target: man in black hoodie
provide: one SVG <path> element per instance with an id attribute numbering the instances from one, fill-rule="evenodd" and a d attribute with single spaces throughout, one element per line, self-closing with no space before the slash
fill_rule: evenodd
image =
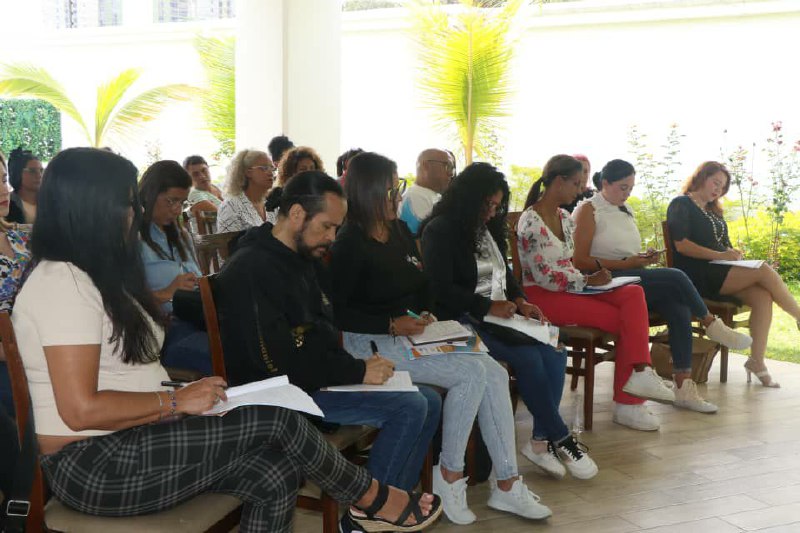
<path id="1" fill-rule="evenodd" d="M 393 363 L 376 354 L 365 360 L 355 358 L 339 346 L 339 332 L 333 323 L 332 308 L 327 296 L 324 267 L 320 259 L 326 255 L 345 216 L 347 208 L 342 189 L 334 179 L 321 172 L 309 171 L 294 176 L 284 188 L 277 222 L 250 229 L 240 240 L 236 250 L 217 277 L 215 287 L 228 379 L 234 385 L 286 374 L 291 382 L 309 392 L 325 414 L 325 421 L 343 424 L 364 424 L 382 429 L 373 445 L 367 468 L 377 480 L 408 490 L 416 485 L 429 442 L 438 427 L 442 401 L 434 391 L 420 386 L 420 392 L 327 392 L 319 389 L 334 385 L 359 384 L 383 384 L 393 373 Z"/>

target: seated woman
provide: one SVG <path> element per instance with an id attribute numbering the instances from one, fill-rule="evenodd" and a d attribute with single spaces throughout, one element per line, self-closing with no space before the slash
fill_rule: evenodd
<path id="1" fill-rule="evenodd" d="M 157 359 L 163 334 L 161 313 L 145 284 L 137 236 L 142 211 L 136 187 L 137 170 L 128 160 L 109 152 L 84 147 L 61 151 L 50 163 L 41 193 L 39 213 L 32 240 L 36 265 L 17 299 L 13 321 L 30 388 L 42 470 L 55 497 L 74 510 L 98 516 L 129 516 L 166 510 L 205 492 L 229 493 L 243 501 L 240 531 L 291 532 L 296 493 L 303 478 L 311 479 L 335 499 L 368 508 L 369 515 L 383 504 L 374 519 L 352 511 L 353 516 L 380 531 L 402 531 L 431 522 L 439 512 L 438 501 L 428 495 L 416 496 L 378 485 L 365 470 L 348 462 L 299 413 L 275 407 L 252 406 L 235 409 L 222 416 L 197 416 L 225 398 L 225 382 L 219 377 L 205 378 L 173 391 L 160 384 L 169 377 Z"/>
<path id="2" fill-rule="evenodd" d="M 525 444 L 521 452 L 535 464 L 554 475 L 563 477 L 565 464 L 574 477 L 589 479 L 597 473 L 597 466 L 579 447 L 559 414 L 559 410 L 565 375 L 566 353 L 548 345 L 534 344 L 513 345 L 483 321 L 487 315 L 509 318 L 516 313 L 529 317 L 544 319 L 540 309 L 528 302 L 506 264 L 506 213 L 509 200 L 509 190 L 504 175 L 491 165 L 484 163 L 475 163 L 466 167 L 452 182 L 421 227 L 422 247 L 425 269 L 431 280 L 436 301 L 435 310 L 439 318 L 470 321 L 495 359 L 505 362 L 513 368 L 523 401 L 535 419 L 532 439 Z"/>
<path id="3" fill-rule="evenodd" d="M 580 154 L 576 154 L 572 156 L 582 163 L 581 183 L 581 188 L 579 193 L 573 201 L 568 204 L 563 205 L 560 207 L 572 214 L 579 203 L 592 197 L 597 192 L 589 186 L 589 180 L 591 173 L 591 164 L 587 156 Z"/>
<path id="4" fill-rule="evenodd" d="M 272 187 L 276 168 L 267 154 L 261 151 L 253 150 L 242 150 L 234 157 L 229 166 L 226 184 L 227 199 L 220 205 L 217 220 L 217 233 L 236 232 L 259 226 L 266 221 L 275 222 L 274 218 L 268 218 L 265 206 L 265 199 L 268 192 Z"/>
<path id="5" fill-rule="evenodd" d="M 197 217 L 199 212 L 217 212 L 221 204 L 224 199 L 221 191 L 212 183 L 208 165 L 206 161 L 202 156 L 196 155 L 191 155 L 186 158 L 183 163 L 183 167 L 191 177 L 192 183 L 192 188 L 189 194 L 188 199 L 190 209 L 193 232 L 197 233 Z"/>
<path id="6" fill-rule="evenodd" d="M 494 466 L 497 483 L 489 500 L 489 507 L 512 512 L 528 518 L 544 518 L 552 514 L 527 488 L 517 471 L 514 423 L 509 394 L 507 372 L 489 356 L 460 354 L 444 354 L 412 360 L 395 337 L 421 333 L 434 318 L 428 312 L 432 307 L 432 296 L 416 243 L 406 224 L 396 218 L 400 190 L 395 163 L 382 155 L 368 152 L 358 155 L 350 161 L 346 186 L 348 205 L 347 218 L 333 246 L 331 259 L 332 297 L 336 321 L 344 333 L 344 346 L 350 353 L 365 358 L 371 355 L 370 341 L 376 342 L 380 354 L 394 361 L 396 370 L 408 371 L 415 382 L 440 386 L 448 390 L 444 404 L 441 463 L 434 468 L 434 492 L 442 497 L 445 514 L 456 524 L 470 524 L 477 518 L 466 505 L 467 480 L 463 476 L 466 446 L 476 414 Z M 596 471 L 588 467 L 591 460 L 584 455 L 580 462 L 568 463 L 579 477 L 592 477 Z M 565 469 L 557 459 L 552 458 L 562 477 Z"/>
<path id="7" fill-rule="evenodd" d="M 659 252 L 652 249 L 641 252 L 641 239 L 632 210 L 625 204 L 635 185 L 635 171 L 631 164 L 622 160 L 611 160 L 593 179 L 598 192 L 591 199 L 579 204 L 573 216 L 575 223 L 573 264 L 584 271 L 593 270 L 598 263 L 612 272 L 614 276 L 640 276 L 648 309 L 658 312 L 667 322 L 673 362 L 673 378 L 675 385 L 675 406 L 706 413 L 717 412 L 717 406 L 703 399 L 698 393 L 694 382 L 690 379 L 692 354 L 692 317 L 698 317 L 711 340 L 739 350 L 748 348 L 753 341 L 750 337 L 732 330 L 718 318 L 711 314 L 689 279 L 682 271 L 671 268 L 645 268 L 658 261 Z"/>
<path id="8" fill-rule="evenodd" d="M 202 275 L 194 256 L 191 236 L 177 223 L 191 186 L 191 179 L 186 171 L 175 161 L 164 160 L 156 162 L 145 171 L 139 184 L 139 192 L 144 210 L 139 231 L 141 252 L 147 283 L 162 311 L 168 318 L 169 322 L 162 353 L 165 366 L 198 370 L 204 375 L 211 375 L 211 359 L 207 333 L 192 323 L 189 317 L 180 318 L 173 313 L 173 300 L 179 291 L 197 291 L 197 278 Z"/>
<path id="9" fill-rule="evenodd" d="M 642 288 L 637 285 L 628 285 L 609 292 L 594 295 L 572 294 L 581 291 L 586 287 L 607 284 L 611 278 L 610 271 L 601 267 L 593 274 L 585 275 L 572 264 L 574 226 L 569 214 L 558 206 L 571 202 L 580 191 L 582 166 L 579 161 L 569 155 L 556 155 L 545 164 L 541 178 L 531 186 L 517 229 L 519 253 L 523 269 L 523 283 L 528 300 L 536 302 L 555 325 L 577 325 L 597 328 L 617 335 L 614 386 L 614 422 L 639 430 L 651 431 L 659 428 L 659 418 L 644 405 L 645 398 L 673 404 L 675 397 L 673 391 L 666 387 L 650 366 L 648 313 Z"/>
<path id="10" fill-rule="evenodd" d="M 314 149 L 309 147 L 299 146 L 301 147 L 292 147 L 284 152 L 278 164 L 278 186 L 273 188 L 267 196 L 266 205 L 268 220 L 274 224 L 275 219 L 282 195 L 282 190 L 288 180 L 295 175 L 305 171 L 315 170 L 324 172 L 324 166 L 320 157 Z"/>
<path id="11" fill-rule="evenodd" d="M 10 197 L 9 213 L 6 218 L 8 222 L 23 224 L 33 224 L 36 217 L 38 198 L 38 192 L 42 182 L 43 166 L 39 158 L 30 151 L 18 147 L 9 154 L 8 169 L 9 181 L 13 190 Z"/>
<path id="12" fill-rule="evenodd" d="M 728 192 L 731 178 L 727 169 L 720 163 L 710 161 L 701 164 L 685 183 L 682 189 L 682 195 L 672 200 L 668 208 L 667 219 L 674 255 L 674 265 L 685 272 L 703 297 L 712 299 L 733 298 L 743 301 L 751 308 L 749 326 L 752 337 L 751 355 L 745 364 L 748 382 L 752 373 L 756 375 L 763 386 L 776 388 L 780 386 L 769 374 L 764 361 L 772 315 L 773 301 L 796 320 L 800 329 L 800 307 L 777 272 L 765 263 L 758 269 L 712 264 L 713 260 L 742 260 L 742 253 L 732 247 L 719 199 Z"/>
<path id="13" fill-rule="evenodd" d="M 0 153 L 0 311 L 11 311 L 16 296 L 28 271 L 31 255 L 28 249 L 29 236 L 28 232 L 20 229 L 14 224 L 7 223 L 5 218 L 9 213 L 9 196 L 8 177 L 4 159 Z M 3 349 L 0 344 L 0 491 L 7 497 L 11 491 L 18 445 L 16 429 L 11 419 L 14 415 L 14 410 L 10 379 Z M 0 524 L 5 511 L 4 507 L 0 512 Z M 4 503 L 0 498 L 0 504 Z"/>

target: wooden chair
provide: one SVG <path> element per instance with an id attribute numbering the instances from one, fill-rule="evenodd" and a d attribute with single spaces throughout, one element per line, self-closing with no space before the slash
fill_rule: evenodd
<path id="1" fill-rule="evenodd" d="M 214 375 L 220 376 L 227 379 L 223 347 L 221 339 L 218 314 L 214 298 L 214 276 L 202 276 L 199 281 L 199 285 L 208 335 Z M 304 509 L 321 512 L 323 516 L 323 533 L 334 533 L 338 531 L 339 509 L 338 503 L 314 484 L 307 481 L 301 489 L 297 499 L 297 506 Z M 356 457 L 362 452 L 365 445 L 371 442 L 377 434 L 376 430 L 367 426 L 356 425 L 340 426 L 334 433 L 325 434 L 325 438 L 344 455 L 355 462 L 359 462 Z M 423 489 L 429 492 L 432 485 L 432 478 L 426 487 L 423 481 Z"/>
<path id="2" fill-rule="evenodd" d="M 229 244 L 232 239 L 242 232 L 228 232 L 224 233 L 203 235 L 197 235 L 193 236 L 194 244 L 200 269 L 204 276 L 214 273 L 219 272 L 221 263 L 229 256 Z"/>
<path id="3" fill-rule="evenodd" d="M 718 316 L 728 327 L 735 329 L 742 327 L 749 327 L 749 314 L 750 308 L 746 305 L 737 301 L 728 301 L 714 300 L 703 298 L 704 302 L 711 313 Z M 667 221 L 662 221 L 662 229 L 666 250 L 666 261 L 667 267 L 672 268 L 674 257 L 674 244 L 669 233 Z M 729 348 L 720 344 L 720 382 L 725 383 L 727 381 Z M 704 328 L 699 324 L 694 328 L 697 333 L 701 335 L 705 334 Z M 740 320 L 736 320 L 736 316 L 744 313 L 748 313 L 746 317 Z"/>
<path id="4" fill-rule="evenodd" d="M 198 234 L 201 235 L 207 235 L 214 234 L 216 229 L 217 213 L 216 211 L 197 211 L 194 213 L 197 222 Z"/>
<path id="5" fill-rule="evenodd" d="M 559 328 L 571 359 L 571 366 L 567 366 L 566 373 L 571 376 L 570 389 L 576 390 L 580 376 L 584 378 L 583 402 L 584 418 L 584 427 L 587 431 L 593 428 L 593 397 L 595 378 L 595 366 L 603 361 L 613 360 L 613 342 L 616 336 L 596 328 L 573 326 L 564 326 Z M 510 212 L 507 217 L 509 244 L 511 259 L 512 271 L 518 282 L 522 284 L 522 268 L 517 245 L 517 235 L 516 230 L 521 212 Z"/>
<path id="6" fill-rule="evenodd" d="M 228 532 L 239 523 L 241 514 L 241 502 L 236 498 L 228 495 L 209 493 L 198 495 L 189 501 L 171 509 L 153 514 L 131 517 L 100 517 L 84 514 L 66 507 L 54 498 L 49 498 L 45 482 L 37 459 L 35 466 L 34 479 L 30 497 L 30 509 L 26 525 L 27 533 L 38 533 L 49 531 L 97 533 L 140 531 L 172 533 L 204 531 L 218 533 Z M 30 400 L 28 384 L 10 317 L 6 311 L 0 314 L 0 334 L 5 352 L 10 376 L 18 431 L 21 446 L 30 409 Z"/>

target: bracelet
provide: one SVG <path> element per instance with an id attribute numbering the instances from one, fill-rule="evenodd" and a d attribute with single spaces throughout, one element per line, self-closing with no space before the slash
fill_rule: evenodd
<path id="1" fill-rule="evenodd" d="M 175 395 L 175 391 L 173 390 L 166 390 L 167 394 L 170 404 L 170 416 L 174 416 L 176 413 L 177 405 L 177 401 Z"/>
<path id="2" fill-rule="evenodd" d="M 163 414 L 163 400 L 158 391 L 154 391 L 154 393 L 157 397 L 159 401 L 159 422 L 162 418 Z"/>

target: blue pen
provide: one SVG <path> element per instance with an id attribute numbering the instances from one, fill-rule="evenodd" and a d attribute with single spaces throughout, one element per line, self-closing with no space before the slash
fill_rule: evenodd
<path id="1" fill-rule="evenodd" d="M 420 320 L 423 318 L 410 310 L 407 309 L 406 312 L 407 315 L 413 318 Z"/>

